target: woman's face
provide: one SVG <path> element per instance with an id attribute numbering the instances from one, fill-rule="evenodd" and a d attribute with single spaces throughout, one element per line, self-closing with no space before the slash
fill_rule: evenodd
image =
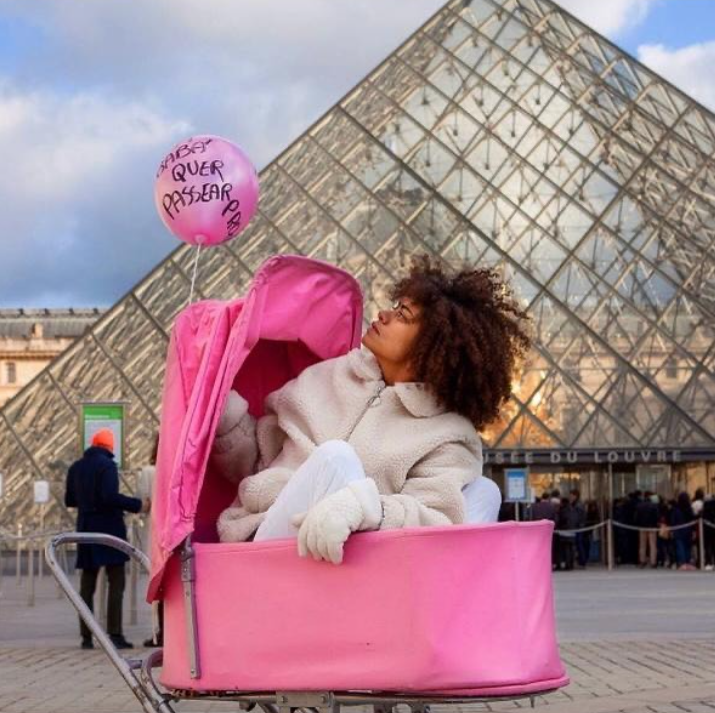
<path id="1" fill-rule="evenodd" d="M 409 355 L 420 328 L 419 321 L 421 310 L 410 298 L 401 298 L 392 309 L 380 311 L 376 319 L 364 335 L 362 341 L 363 345 L 375 355 L 379 363 L 387 381 L 411 381 L 409 365 Z"/>

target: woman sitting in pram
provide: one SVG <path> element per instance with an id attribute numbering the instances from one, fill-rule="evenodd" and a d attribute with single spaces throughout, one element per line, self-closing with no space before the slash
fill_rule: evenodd
<path id="1" fill-rule="evenodd" d="M 220 538 L 226 542 L 297 537 L 299 555 L 341 563 L 345 541 L 355 531 L 496 521 L 500 502 L 498 487 L 481 475 L 482 459 L 479 431 L 495 419 L 509 395 L 516 366 L 531 345 L 522 323 L 528 318 L 494 270 L 474 269 L 452 274 L 425 257 L 416 261 L 409 275 L 392 287 L 393 309 L 380 312 L 362 339 L 363 348 L 308 368 L 266 399 L 265 415 L 256 421 L 248 412 L 247 401 L 231 390 L 218 427 L 212 454 L 213 467 L 239 485 L 236 502 L 222 513 L 217 524 Z"/>

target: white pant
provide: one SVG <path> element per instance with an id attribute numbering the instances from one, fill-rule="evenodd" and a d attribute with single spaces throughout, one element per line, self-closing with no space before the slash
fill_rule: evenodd
<path id="1" fill-rule="evenodd" d="M 307 511 L 320 500 L 344 487 L 350 482 L 367 477 L 359 457 L 352 447 L 346 441 L 332 440 L 319 445 L 304 463 L 295 472 L 267 512 L 265 519 L 256 532 L 254 541 L 296 537 L 299 530 L 292 523 L 293 516 Z M 501 502 L 501 496 L 498 486 L 491 480 L 481 475 L 463 489 L 466 505 L 466 522 L 471 524 L 496 522 Z"/>

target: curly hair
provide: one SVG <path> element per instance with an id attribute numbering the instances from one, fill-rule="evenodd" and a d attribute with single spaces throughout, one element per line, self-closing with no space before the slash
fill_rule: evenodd
<path id="1" fill-rule="evenodd" d="M 425 255 L 415 259 L 408 276 L 396 283 L 389 292 L 393 301 L 408 297 L 421 308 L 420 328 L 409 356 L 416 380 L 425 383 L 441 405 L 468 418 L 479 432 L 497 419 L 502 405 L 510 398 L 512 379 L 518 366 L 532 345 L 524 323 L 530 319 L 514 299 L 511 288 L 502 281 L 495 270 L 488 268 L 453 271 Z"/>

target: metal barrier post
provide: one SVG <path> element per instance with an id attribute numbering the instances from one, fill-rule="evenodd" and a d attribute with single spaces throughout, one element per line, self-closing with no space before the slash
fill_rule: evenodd
<path id="1" fill-rule="evenodd" d="M 138 621 L 137 602 L 138 570 L 138 561 L 131 557 L 130 562 L 130 608 L 129 624 L 136 625 Z M 133 547 L 137 547 L 136 519 L 133 518 L 130 529 L 130 543 Z"/>
<path id="2" fill-rule="evenodd" d="M 698 539 L 699 561 L 699 567 L 701 571 L 705 571 L 705 560 L 704 537 L 704 522 L 702 516 L 698 520 Z"/>
<path id="3" fill-rule="evenodd" d="M 18 524 L 17 529 L 16 552 L 16 585 L 20 586 L 22 580 L 21 571 L 22 543 L 22 524 Z"/>
<path id="4" fill-rule="evenodd" d="M 607 566 L 609 571 L 613 571 L 614 559 L 614 534 L 613 521 L 609 518 L 607 521 Z"/>
<path id="5" fill-rule="evenodd" d="M 34 540 L 28 540 L 28 601 L 27 603 L 29 607 L 35 607 L 35 585 L 34 546 Z"/>
<path id="6" fill-rule="evenodd" d="M 44 550 L 44 542 L 40 540 L 40 548 L 38 554 L 38 577 L 41 582 L 43 578 L 45 557 Z M 40 533 L 44 533 L 45 507 L 46 507 L 44 503 L 40 505 Z"/>

